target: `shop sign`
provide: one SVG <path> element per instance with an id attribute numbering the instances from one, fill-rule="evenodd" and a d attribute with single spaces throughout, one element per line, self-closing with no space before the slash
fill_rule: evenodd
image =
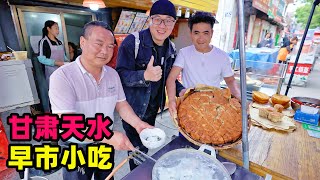
<path id="1" fill-rule="evenodd" d="M 296 70 L 295 71 L 295 75 L 308 75 L 310 72 L 310 70 L 312 66 L 312 64 L 297 64 Z M 291 74 L 291 73 L 293 69 L 294 63 L 289 63 L 287 70 L 286 74 L 287 72 L 287 74 Z"/>
<path id="2" fill-rule="evenodd" d="M 285 3 L 286 5 L 285 0 L 280 0 L 278 6 L 277 16 L 283 17 L 283 13 L 285 9 Z"/>
<path id="3" fill-rule="evenodd" d="M 118 47 L 120 47 L 120 46 L 123 41 L 128 35 L 129 34 L 115 34 L 115 38 L 117 42 Z"/>
<path id="4" fill-rule="evenodd" d="M 252 6 L 261 11 L 267 14 L 269 9 L 269 4 L 270 0 L 253 0 L 252 5 Z"/>
<path id="5" fill-rule="evenodd" d="M 269 6 L 268 13 L 267 13 L 269 17 L 269 18 L 274 19 L 275 19 L 275 18 L 277 14 L 279 2 L 279 0 L 270 0 L 269 2 Z"/>

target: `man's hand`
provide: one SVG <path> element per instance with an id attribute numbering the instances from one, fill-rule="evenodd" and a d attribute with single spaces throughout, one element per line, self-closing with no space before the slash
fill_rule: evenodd
<path id="1" fill-rule="evenodd" d="M 169 105 L 168 103 L 169 109 L 169 110 L 171 117 L 174 117 L 172 118 L 176 117 L 177 113 L 176 107 L 177 105 L 175 100 L 169 100 Z"/>
<path id="2" fill-rule="evenodd" d="M 148 81 L 156 82 L 160 80 L 162 76 L 162 70 L 160 66 L 153 66 L 154 61 L 154 57 L 152 55 L 148 64 L 147 67 L 147 68 L 144 73 L 144 78 L 147 82 Z"/>
<path id="3" fill-rule="evenodd" d="M 152 126 L 147 123 L 143 121 L 140 122 L 140 123 L 135 126 L 135 128 L 139 135 L 141 132 L 141 131 L 145 129 L 145 128 L 149 128 L 150 129 L 154 128 L 154 126 Z"/>
<path id="4" fill-rule="evenodd" d="M 120 132 L 116 131 L 114 131 L 114 133 L 112 137 L 109 140 L 105 139 L 101 142 L 109 144 L 113 146 L 115 150 L 134 150 L 134 147 L 130 141 L 127 136 Z"/>
<path id="5" fill-rule="evenodd" d="M 179 97 L 182 97 L 185 93 L 187 90 L 188 89 L 182 89 L 179 93 Z"/>
<path id="6" fill-rule="evenodd" d="M 53 63 L 57 66 L 59 66 L 59 67 L 64 65 L 64 62 L 62 61 L 56 61 Z"/>

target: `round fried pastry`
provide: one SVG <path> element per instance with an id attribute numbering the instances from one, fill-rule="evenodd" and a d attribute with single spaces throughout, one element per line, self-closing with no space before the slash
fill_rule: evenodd
<path id="1" fill-rule="evenodd" d="M 254 101 L 261 104 L 265 104 L 268 103 L 270 97 L 266 94 L 258 91 L 252 91 L 252 97 Z"/>
<path id="2" fill-rule="evenodd" d="M 179 124 L 182 130 L 188 134 L 192 139 L 202 143 L 217 145 L 222 145 L 226 143 L 231 143 L 235 141 L 241 137 L 242 130 L 241 115 L 241 105 L 237 99 L 231 97 L 228 90 L 214 90 L 213 92 L 207 91 L 199 92 L 195 92 L 187 97 L 180 105 L 178 108 L 178 114 Z"/>
<path id="3" fill-rule="evenodd" d="M 290 102 L 290 98 L 288 96 L 277 94 L 273 94 L 271 98 L 273 103 L 276 104 L 286 105 L 286 104 Z"/>

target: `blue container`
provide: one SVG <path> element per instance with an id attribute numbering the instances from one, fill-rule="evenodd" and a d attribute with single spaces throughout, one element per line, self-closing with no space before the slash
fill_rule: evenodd
<path id="1" fill-rule="evenodd" d="M 294 119 L 297 121 L 308 124 L 317 126 L 319 122 L 319 119 L 320 115 L 318 114 L 309 114 L 301 112 L 300 108 L 299 110 L 297 110 L 294 116 Z"/>

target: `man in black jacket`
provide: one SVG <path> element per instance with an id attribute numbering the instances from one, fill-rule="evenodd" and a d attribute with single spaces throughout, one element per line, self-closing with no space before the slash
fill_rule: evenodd
<path id="1" fill-rule="evenodd" d="M 138 116 L 144 121 L 154 126 L 159 106 L 162 110 L 165 103 L 165 93 L 164 89 L 166 80 L 174 62 L 175 61 L 176 53 L 173 43 L 168 38 L 172 31 L 176 21 L 176 11 L 174 6 L 169 0 L 160 0 L 154 3 L 150 11 L 150 16 L 149 20 L 150 26 L 148 29 L 139 32 L 139 36 L 138 45 L 136 46 L 137 41 L 135 36 L 131 34 L 123 41 L 119 49 L 116 69 L 118 72 L 121 79 L 127 100 Z M 134 146 L 139 146 L 141 151 L 148 152 L 147 148 L 143 146 L 136 130 L 127 123 L 123 121 L 123 126 L 128 137 Z M 184 87 L 179 83 L 177 82 L 177 92 L 179 93 Z M 130 162 L 130 169 L 133 170 L 136 166 L 132 160 Z M 138 53 L 135 55 L 137 48 L 138 46 Z"/>

